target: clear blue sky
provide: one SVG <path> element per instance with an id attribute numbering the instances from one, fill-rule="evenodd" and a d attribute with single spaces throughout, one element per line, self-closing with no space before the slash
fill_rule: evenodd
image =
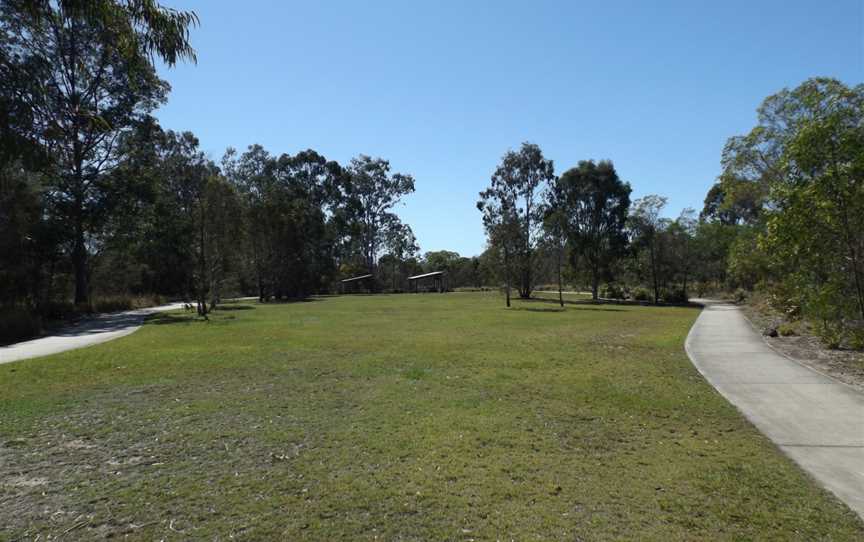
<path id="1" fill-rule="evenodd" d="M 857 0 L 656 1 L 528 2 L 481 1 L 253 2 L 162 0 L 168 6 L 197 11 L 202 25 L 192 34 L 200 62 L 162 71 L 173 87 L 169 103 L 156 114 L 165 128 L 194 131 L 211 157 L 218 159 L 228 145 L 242 150 L 254 142 L 277 154 L 311 148 L 343 164 L 360 152 L 389 159 L 395 171 L 414 174 L 417 189 L 396 211 L 414 230 L 423 251 L 447 249 L 471 256 L 482 251 L 485 239 L 475 202 L 503 153 L 527 140 L 539 144 L 561 173 L 581 159 L 611 159 L 638 196 L 653 193 L 669 196 L 668 215 L 676 215 L 683 207 L 701 208 L 703 196 L 718 174 L 720 153 L 727 137 L 748 131 L 755 121 L 755 109 L 765 96 L 816 75 L 834 76 L 852 85 L 864 81 L 864 2 Z"/>

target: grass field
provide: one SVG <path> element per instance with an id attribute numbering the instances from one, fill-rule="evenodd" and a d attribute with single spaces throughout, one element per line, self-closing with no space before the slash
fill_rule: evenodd
<path id="1" fill-rule="evenodd" d="M 562 312 L 551 302 L 517 302 L 507 311 L 496 293 L 463 293 L 442 295 L 350 296 L 279 305 L 229 305 L 206 324 L 182 315 L 159 316 L 134 335 L 91 348 L 0 366 L 0 539 L 90 539 L 110 536 L 146 540 L 230 539 L 467 540 L 753 540 L 862 540 L 864 528 L 855 515 L 806 477 L 703 381 L 686 358 L 682 342 L 699 311 L 687 308 L 569 305 Z"/>

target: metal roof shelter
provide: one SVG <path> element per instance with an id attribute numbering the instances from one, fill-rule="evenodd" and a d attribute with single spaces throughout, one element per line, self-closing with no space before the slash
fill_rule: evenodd
<path id="1" fill-rule="evenodd" d="M 371 284 L 368 283 L 374 278 L 373 274 L 366 274 L 341 280 L 342 288 L 343 293 L 347 293 L 356 292 L 362 284 L 366 283 L 366 290 L 371 291 Z"/>
<path id="2" fill-rule="evenodd" d="M 424 291 L 436 291 L 442 293 L 446 292 L 448 288 L 446 271 L 436 271 L 432 272 L 408 277 L 409 286 L 409 290 L 416 293 L 420 291 L 420 282 L 426 280 L 431 280 L 431 288 L 425 288 Z"/>

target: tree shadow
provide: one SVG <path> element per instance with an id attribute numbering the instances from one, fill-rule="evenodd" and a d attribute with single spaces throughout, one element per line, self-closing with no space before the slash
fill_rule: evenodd
<path id="1" fill-rule="evenodd" d="M 192 314 L 180 314 L 158 313 L 152 315 L 147 318 L 145 322 L 146 325 L 160 325 L 192 323 L 198 320 L 197 314 L 193 312 Z"/>
<path id="2" fill-rule="evenodd" d="M 520 311 L 535 312 L 548 313 L 552 313 L 565 312 L 566 308 L 539 307 L 516 307 L 513 309 Z"/>
<path id="3" fill-rule="evenodd" d="M 253 310 L 257 307 L 251 305 L 229 304 L 221 304 L 217 306 L 216 310 L 221 312 L 224 311 L 234 311 Z"/>
<path id="4" fill-rule="evenodd" d="M 695 302 L 677 303 L 666 303 L 662 302 L 655 304 L 649 301 L 639 301 L 601 298 L 600 300 L 586 299 L 572 300 L 564 299 L 564 305 L 577 305 L 582 307 L 573 307 L 582 310 L 592 310 L 623 311 L 624 309 L 611 308 L 610 305 L 615 306 L 639 306 L 661 308 L 677 307 L 682 308 L 695 308 L 702 309 L 703 305 Z M 559 304 L 559 299 L 555 298 L 548 298 L 532 297 L 527 299 L 520 298 L 519 301 L 527 302 L 550 303 Z"/>
<path id="5" fill-rule="evenodd" d="M 564 306 L 569 306 L 577 310 L 594 310 L 616 312 L 623 312 L 625 309 L 608 307 L 604 302 L 596 302 L 592 300 L 570 300 L 564 299 Z M 519 299 L 519 301 L 531 303 L 551 304 L 560 305 L 560 301 L 558 299 L 533 297 L 526 299 Z"/>
<path id="6" fill-rule="evenodd" d="M 269 299 L 265 301 L 258 301 L 258 303 L 263 305 L 278 304 L 308 303 L 315 302 L 323 301 L 323 299 L 319 299 L 316 297 L 304 297 L 302 298 L 293 298 L 273 299 Z"/>

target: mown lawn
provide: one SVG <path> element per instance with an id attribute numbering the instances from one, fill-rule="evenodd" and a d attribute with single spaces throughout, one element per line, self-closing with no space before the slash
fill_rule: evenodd
<path id="1" fill-rule="evenodd" d="M 507 311 L 497 294 L 350 296 L 287 304 L 229 306 L 206 324 L 178 314 L 156 318 L 134 335 L 102 345 L 45 358 L 0 366 L 0 539 L 92 539 L 110 536 L 146 540 L 230 539 L 467 540 L 718 540 L 862 540 L 864 527 L 854 514 L 807 478 L 701 379 L 684 354 L 683 342 L 697 309 L 569 304 L 563 312 L 550 302 L 517 302 Z"/>

